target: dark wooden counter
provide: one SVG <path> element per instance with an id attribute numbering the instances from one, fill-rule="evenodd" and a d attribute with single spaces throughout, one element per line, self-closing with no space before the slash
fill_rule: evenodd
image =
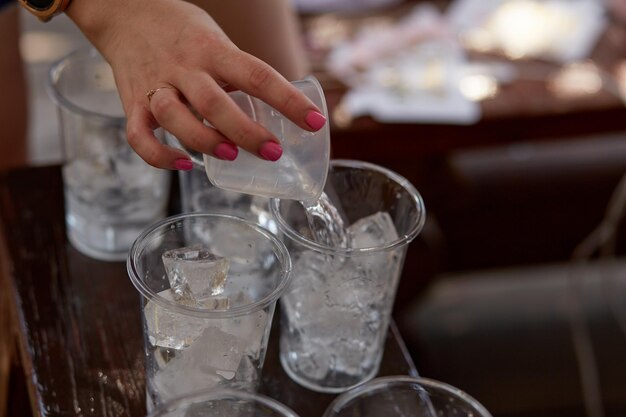
<path id="1" fill-rule="evenodd" d="M 25 374 L 33 413 L 38 416 L 143 416 L 145 412 L 145 386 L 143 368 L 143 349 L 139 296 L 127 276 L 124 262 L 100 262 L 80 254 L 68 243 L 65 232 L 62 184 L 60 167 L 54 166 L 13 171 L 0 175 L 0 216 L 4 239 L 0 260 L 9 297 L 10 306 L 19 344 L 19 359 Z M 261 390 L 292 408 L 303 417 L 320 416 L 334 395 L 316 394 L 293 383 L 282 370 L 278 360 L 277 329 L 274 325 L 266 359 Z M 387 339 L 385 354 L 380 373 L 384 375 L 416 373 L 399 335 L 393 325 Z"/>

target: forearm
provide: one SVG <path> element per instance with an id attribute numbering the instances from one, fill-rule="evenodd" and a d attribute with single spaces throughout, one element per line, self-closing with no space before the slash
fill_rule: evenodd
<path id="1" fill-rule="evenodd" d="M 135 2 L 137 0 L 109 0 L 105 1 L 83 0 L 73 0 L 70 4 L 65 13 L 85 35 L 91 42 L 97 41 L 99 37 L 104 36 L 105 30 L 110 23 L 112 19 L 116 18 L 115 14 L 119 12 L 118 6 L 122 3 L 126 3 L 127 8 L 131 2 Z"/>
<path id="2" fill-rule="evenodd" d="M 289 80 L 302 79 L 309 71 L 308 62 L 302 46 L 300 25 L 290 0 L 191 0 L 190 2 L 202 8 L 214 19 L 239 48 L 268 63 Z M 115 38 L 115 31 L 110 30 L 111 22 L 124 20 L 133 15 L 140 14 L 147 8 L 159 7 L 159 2 L 152 0 L 73 0 L 66 13 L 97 48 L 107 56 L 107 49 L 118 47 L 121 41 Z"/>
<path id="3" fill-rule="evenodd" d="M 154 7 L 160 3 L 152 0 L 72 0 L 65 13 L 74 23 L 94 46 L 108 59 L 112 50 L 124 44 L 124 37 L 119 34 L 120 30 L 114 28 L 121 27 L 120 23 L 126 21 L 135 26 L 139 15 L 147 20 L 150 15 L 144 12 L 146 8 Z"/>

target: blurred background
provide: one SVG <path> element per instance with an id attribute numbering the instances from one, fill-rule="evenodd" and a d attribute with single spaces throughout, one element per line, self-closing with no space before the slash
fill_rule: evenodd
<path id="1" fill-rule="evenodd" d="M 301 25 L 302 46 L 312 71 L 321 81 L 330 107 L 333 157 L 367 160 L 390 168 L 412 180 L 425 199 L 429 217 L 422 235 L 410 247 L 395 309 L 395 317 L 421 374 L 453 384 L 479 399 L 495 416 L 617 416 L 626 414 L 626 272 L 623 216 L 626 186 L 620 182 L 626 170 L 626 1 L 574 0 L 466 0 L 442 1 L 360 0 L 293 0 Z M 64 15 L 44 25 L 22 11 L 20 51 L 24 59 L 29 91 L 29 164 L 36 165 L 59 163 L 62 158 L 55 109 L 46 92 L 45 82 L 51 62 L 88 42 Z"/>

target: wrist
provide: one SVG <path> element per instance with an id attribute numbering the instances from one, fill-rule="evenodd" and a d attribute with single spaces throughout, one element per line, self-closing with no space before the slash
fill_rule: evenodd
<path id="1" fill-rule="evenodd" d="M 65 12 L 68 16 L 94 46 L 100 50 L 106 49 L 114 43 L 114 35 L 119 24 L 122 24 L 121 20 L 126 16 L 130 16 L 138 12 L 132 12 L 142 0 L 72 0 L 71 6 L 67 8 Z"/>
<path id="2" fill-rule="evenodd" d="M 66 10 L 66 14 L 89 39 L 95 34 L 100 33 L 107 24 L 108 16 L 116 6 L 117 0 L 98 1 L 90 0 L 73 0 L 71 6 Z M 102 3 L 110 4 L 110 7 L 106 7 Z"/>

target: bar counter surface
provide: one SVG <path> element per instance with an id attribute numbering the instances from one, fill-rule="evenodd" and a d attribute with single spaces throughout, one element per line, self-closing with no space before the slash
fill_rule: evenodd
<path id="1" fill-rule="evenodd" d="M 37 416 L 145 416 L 145 389 L 140 304 L 139 295 L 129 281 L 124 262 L 103 262 L 83 256 L 69 244 L 65 232 L 62 179 L 59 165 L 10 171 L 0 174 L 0 227 L 2 239 L 0 291 L 9 291 L 9 306 L 4 306 L 4 315 L 8 309 L 16 338 L 18 359 L 24 372 L 33 414 Z M 292 382 L 282 369 L 278 359 L 278 323 L 279 313 L 277 309 L 264 368 L 261 391 L 290 407 L 302 417 L 320 416 L 335 395 L 315 393 Z M 393 322 L 386 341 L 385 353 L 379 375 L 418 374 Z M 0 329 L 3 340 L 7 338 L 8 329 Z"/>

